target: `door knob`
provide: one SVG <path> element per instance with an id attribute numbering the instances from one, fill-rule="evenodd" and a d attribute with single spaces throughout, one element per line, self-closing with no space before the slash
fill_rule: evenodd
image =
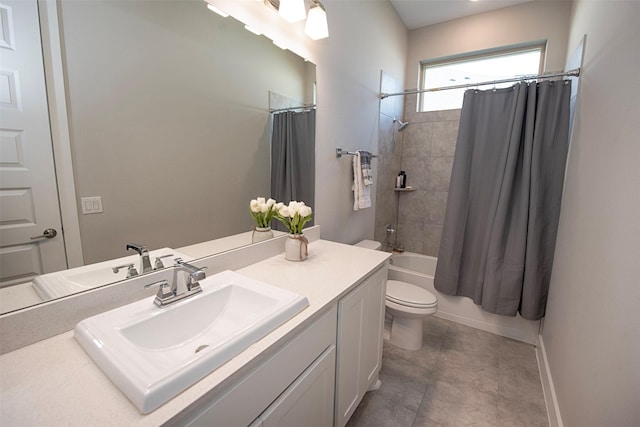
<path id="1" fill-rule="evenodd" d="M 52 228 L 47 228 L 49 229 L 44 230 L 43 234 L 38 236 L 31 237 L 31 240 L 39 239 L 44 238 L 50 239 L 56 237 L 57 233 L 57 231 L 56 230 Z"/>

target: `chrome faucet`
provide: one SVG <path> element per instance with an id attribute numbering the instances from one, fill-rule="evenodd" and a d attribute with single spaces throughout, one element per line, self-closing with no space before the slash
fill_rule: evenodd
<path id="1" fill-rule="evenodd" d="M 204 270 L 206 270 L 206 267 L 200 268 L 194 266 L 184 261 L 180 258 L 175 259 L 176 264 L 175 267 L 179 270 L 183 271 L 187 273 L 187 277 L 186 281 L 183 285 L 182 289 L 180 289 L 180 285 L 181 281 L 176 280 L 177 284 L 177 292 L 190 292 L 194 291 L 199 292 L 201 291 L 199 280 L 203 280 L 206 276 Z"/>
<path id="2" fill-rule="evenodd" d="M 139 274 L 147 273 L 153 271 L 149 257 L 149 252 L 146 246 L 139 244 L 130 243 L 126 245 L 126 250 L 133 250 L 137 252 L 140 256 L 140 263 Z"/>
<path id="3" fill-rule="evenodd" d="M 154 302 L 157 306 L 162 307 L 173 303 L 188 297 L 202 292 L 199 281 L 204 279 L 206 275 L 204 271 L 207 267 L 199 268 L 185 262 L 180 258 L 176 258 L 174 267 L 176 268 L 172 283 L 170 286 L 167 280 L 152 283 L 144 286 L 147 288 L 155 285 L 159 285 L 159 289 Z M 180 276 L 180 272 L 186 273 L 186 278 Z"/>
<path id="4" fill-rule="evenodd" d="M 393 228 L 391 224 L 386 224 L 386 233 L 387 237 L 386 242 L 386 250 L 390 249 L 394 252 L 404 252 L 404 248 L 402 244 L 397 241 L 396 229 Z M 395 241 L 391 243 L 391 236 L 395 234 Z"/>

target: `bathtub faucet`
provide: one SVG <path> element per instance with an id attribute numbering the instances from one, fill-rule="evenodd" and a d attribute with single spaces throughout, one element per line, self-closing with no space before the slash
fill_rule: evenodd
<path id="1" fill-rule="evenodd" d="M 387 240 L 386 239 L 387 250 L 390 249 L 395 252 L 404 252 L 404 248 L 402 244 L 397 242 L 397 237 L 396 235 L 395 243 L 391 241 L 391 236 L 395 234 L 396 230 L 393 228 L 391 224 L 387 224 L 386 226 Z"/>
<path id="2" fill-rule="evenodd" d="M 405 251 L 404 247 L 403 247 L 402 243 L 397 243 L 387 242 L 388 249 L 389 248 L 391 248 L 393 252 L 397 252 L 401 253 Z"/>

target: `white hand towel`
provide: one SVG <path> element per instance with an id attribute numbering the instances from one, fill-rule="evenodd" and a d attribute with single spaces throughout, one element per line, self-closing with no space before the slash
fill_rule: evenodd
<path id="1" fill-rule="evenodd" d="M 365 185 L 364 182 L 363 172 L 361 162 L 360 154 L 358 151 L 353 157 L 353 172 L 354 180 L 352 188 L 354 193 L 354 211 L 366 208 L 371 207 L 370 186 Z"/>

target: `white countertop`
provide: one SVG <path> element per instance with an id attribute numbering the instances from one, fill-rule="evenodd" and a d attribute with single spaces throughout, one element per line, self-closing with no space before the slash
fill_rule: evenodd
<path id="1" fill-rule="evenodd" d="M 177 251 L 193 258 L 200 258 L 220 253 L 252 244 L 252 231 L 241 233 L 204 242 L 194 244 L 187 246 L 176 248 Z M 277 236 L 288 234 L 281 231 L 273 230 L 274 235 Z"/>
<path id="2" fill-rule="evenodd" d="M 142 415 L 109 380 L 91 360 L 73 338 L 73 330 L 6 354 L 0 357 L 0 423 L 3 427 L 37 425 L 124 425 L 157 426 L 169 420 L 211 390 L 223 388 L 265 357 L 275 345 L 307 325 L 330 305 L 348 292 L 369 272 L 374 270 L 385 262 L 390 254 L 327 241 L 319 240 L 309 246 L 309 258 L 303 262 L 289 262 L 281 254 L 238 270 L 239 273 L 307 296 L 310 305 L 302 312 L 151 414 Z"/>

